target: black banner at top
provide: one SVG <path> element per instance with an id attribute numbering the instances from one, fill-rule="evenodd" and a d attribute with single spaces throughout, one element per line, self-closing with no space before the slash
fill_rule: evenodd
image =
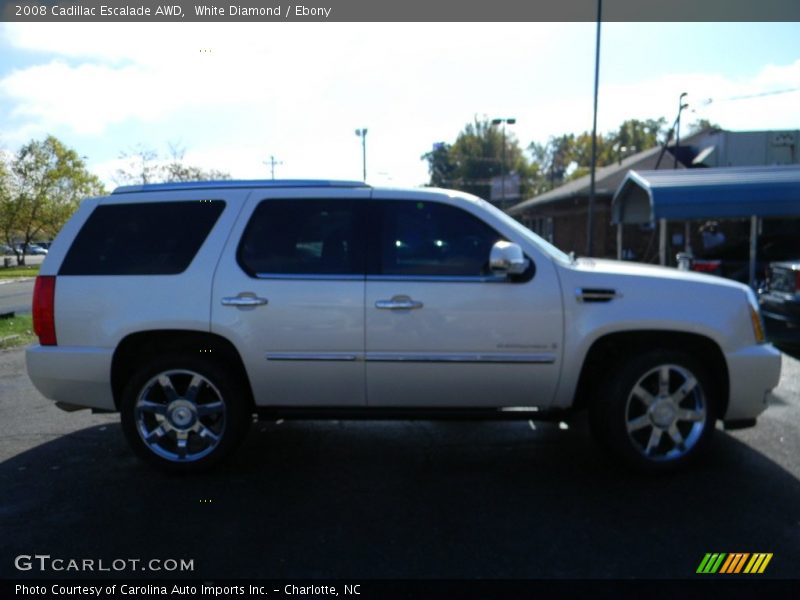
<path id="1" fill-rule="evenodd" d="M 0 20 L 10 22 L 60 21 L 69 22 L 324 22 L 445 22 L 596 21 L 599 7 L 602 2 L 602 20 L 607 22 L 722 21 L 800 21 L 800 0 L 563 0 L 542 2 L 527 0 L 275 0 L 161 0 L 76 0 L 14 1 L 0 0 Z"/>

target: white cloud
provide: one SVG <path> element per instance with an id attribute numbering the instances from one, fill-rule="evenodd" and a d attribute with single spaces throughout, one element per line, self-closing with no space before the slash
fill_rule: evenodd
<path id="1" fill-rule="evenodd" d="M 363 118 L 390 111 L 400 118 L 405 109 L 451 101 L 455 91 L 447 85 L 460 78 L 461 85 L 484 96 L 487 92 L 460 76 L 466 63 L 479 75 L 510 56 L 524 57 L 547 42 L 547 35 L 538 35 L 534 43 L 519 35 L 519 42 L 504 45 L 502 49 L 466 44 L 462 42 L 485 34 L 483 24 L 465 24 L 454 29 L 434 24 L 314 24 L 269 26 L 264 24 L 225 26 L 153 24 L 143 25 L 77 23 L 66 28 L 61 24 L 40 23 L 5 25 L 3 31 L 14 48 L 57 56 L 42 64 L 14 71 L 0 80 L 0 93 L 15 106 L 13 116 L 37 120 L 44 128 L 60 124 L 79 133 L 103 133 L 108 126 L 128 119 L 150 122 L 184 111 L 199 110 L 218 112 L 229 106 L 260 107 L 262 113 L 301 115 L 294 127 L 300 127 L 311 116 L 329 121 Z"/>
<path id="2" fill-rule="evenodd" d="M 119 152 L 138 142 L 162 151 L 168 141 L 182 141 L 187 147 L 187 161 L 242 177 L 269 176 L 264 160 L 272 153 L 283 162 L 275 172 L 280 177 L 361 177 L 361 149 L 354 127 L 368 127 L 367 147 L 369 179 L 416 185 L 426 179 L 425 164 L 418 159 L 436 141 L 451 141 L 474 116 L 516 116 L 517 124 L 509 129 L 525 147 L 531 140 L 544 141 L 550 135 L 592 128 L 593 24 L 485 24 L 376 23 L 232 24 L 17 23 L 0 25 L 0 39 L 25 61 L 10 60 L 13 69 L 0 74 L 0 122 L 6 142 L 20 143 L 49 132 L 93 147 L 93 165 L 107 182 Z M 800 60 L 790 64 L 769 64 L 748 79 L 703 72 L 651 74 L 632 84 L 604 84 L 602 76 L 615 66 L 602 64 L 598 127 L 601 133 L 615 128 L 626 118 L 664 118 L 673 121 L 680 92 L 686 91 L 693 113 L 683 114 L 689 122 L 702 116 L 731 129 L 800 128 L 797 93 L 746 100 L 724 100 L 731 97 L 800 86 Z"/>
<path id="3" fill-rule="evenodd" d="M 670 125 L 677 115 L 679 95 L 683 92 L 689 93 L 684 100 L 690 107 L 682 114 L 682 121 L 685 125 L 703 117 L 730 130 L 787 129 L 800 129 L 800 60 L 788 65 L 767 65 L 751 79 L 732 79 L 711 73 L 674 73 L 643 79 L 635 83 L 622 85 L 603 85 L 601 79 L 598 113 L 598 132 L 614 131 L 624 120 L 633 118 L 644 119 L 665 117 Z M 588 95 L 563 98 L 554 97 L 542 105 L 541 112 L 549 116 L 545 135 L 540 138 L 565 132 L 590 131 L 592 122 L 592 97 Z M 794 88 L 794 93 L 747 98 L 741 97 Z"/>

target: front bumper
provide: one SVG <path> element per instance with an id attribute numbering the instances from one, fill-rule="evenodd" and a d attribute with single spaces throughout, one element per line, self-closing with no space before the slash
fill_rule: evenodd
<path id="1" fill-rule="evenodd" d="M 92 408 L 107 411 L 116 411 L 110 382 L 111 366 L 113 349 L 86 347 L 43 346 L 35 345 L 26 349 L 26 362 L 28 374 L 35 387 L 46 397 L 55 401 L 74 406 Z"/>
<path id="2" fill-rule="evenodd" d="M 722 417 L 725 421 L 735 421 L 753 419 L 767 409 L 769 392 L 778 385 L 780 378 L 782 354 L 770 344 L 762 344 L 746 347 L 726 355 L 729 375 L 729 400 L 726 412 Z"/>

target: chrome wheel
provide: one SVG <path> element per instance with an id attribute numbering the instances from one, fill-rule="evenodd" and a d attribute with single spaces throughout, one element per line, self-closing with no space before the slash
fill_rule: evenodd
<path id="1" fill-rule="evenodd" d="M 134 419 L 137 432 L 147 448 L 161 458 L 175 462 L 190 462 L 200 460 L 215 450 L 222 439 L 225 427 L 226 407 L 222 395 L 215 385 L 201 374 L 190 370 L 170 370 L 158 374 L 145 383 L 137 397 L 134 406 Z"/>
<path id="2" fill-rule="evenodd" d="M 649 370 L 640 377 L 629 393 L 625 407 L 625 417 L 627 434 L 635 449 L 647 460 L 668 462 L 685 456 L 697 445 L 702 436 L 708 421 L 706 396 L 698 379 L 685 367 L 674 364 L 663 364 Z"/>

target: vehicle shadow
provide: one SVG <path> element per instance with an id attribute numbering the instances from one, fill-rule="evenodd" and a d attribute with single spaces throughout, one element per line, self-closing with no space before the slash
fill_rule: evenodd
<path id="1" fill-rule="evenodd" d="M 800 360 L 800 345 L 793 346 L 781 344 L 780 345 L 776 344 L 776 347 L 784 353 L 790 356 L 795 359 Z"/>
<path id="2" fill-rule="evenodd" d="M 118 424 L 92 427 L 52 440 L 0 464 L 0 527 L 5 541 L 0 573 L 4 577 L 87 577 L 98 573 L 15 571 L 13 556 L 38 553 L 69 559 L 194 559 L 194 573 L 109 573 L 129 577 L 409 578 L 692 577 L 706 552 L 773 552 L 766 576 L 796 577 L 800 546 L 800 482 L 774 462 L 721 430 L 707 459 L 684 472 L 658 477 L 636 475 L 619 467 L 593 446 L 583 421 L 563 430 L 556 424 L 537 424 L 534 432 L 527 422 L 483 423 L 306 421 L 256 424 L 234 461 L 209 474 L 179 477 L 163 474 L 139 463 L 126 446 Z"/>

